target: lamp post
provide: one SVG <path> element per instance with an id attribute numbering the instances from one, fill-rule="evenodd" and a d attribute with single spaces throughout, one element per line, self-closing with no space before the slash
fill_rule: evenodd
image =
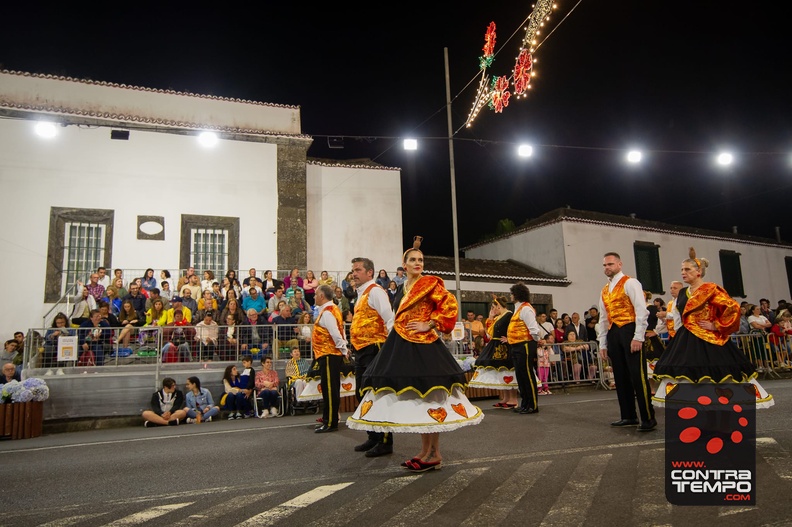
<path id="1" fill-rule="evenodd" d="M 451 187 L 453 236 L 454 246 L 454 259 L 456 290 L 456 297 L 459 308 L 458 313 L 458 320 L 461 320 L 461 295 L 460 274 L 457 211 L 455 179 L 455 175 L 454 152 L 451 101 L 448 48 L 444 48 L 445 75 L 446 91 L 449 156 Z"/>

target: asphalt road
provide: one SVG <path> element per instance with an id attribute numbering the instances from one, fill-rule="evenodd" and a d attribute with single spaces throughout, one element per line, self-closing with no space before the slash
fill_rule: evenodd
<path id="1" fill-rule="evenodd" d="M 320 526 L 347 525 L 518 526 L 687 526 L 692 525 L 779 526 L 792 524 L 789 497 L 792 490 L 792 429 L 788 417 L 792 408 L 792 380 L 763 381 L 776 400 L 774 408 L 757 412 L 757 505 L 752 507 L 682 507 L 669 505 L 664 496 L 664 411 L 658 410 L 659 430 L 645 433 L 608 426 L 619 414 L 614 392 L 588 391 L 542 397 L 539 415 L 523 415 L 492 408 L 492 400 L 477 401 L 487 414 L 482 424 L 442 435 L 443 470 L 417 475 L 408 473 L 398 465 L 419 451 L 418 435 L 396 435 L 394 455 L 370 459 L 352 450 L 366 434 L 344 428 L 336 434 L 313 434 L 315 415 L 230 421 L 149 429 L 141 427 L 50 435 L 23 441 L 0 441 L 0 525 L 15 526 L 249 525 Z"/>

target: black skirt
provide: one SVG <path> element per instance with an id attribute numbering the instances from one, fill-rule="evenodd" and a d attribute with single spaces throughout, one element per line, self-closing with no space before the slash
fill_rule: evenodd
<path id="1" fill-rule="evenodd" d="M 423 395 L 434 389 L 442 387 L 450 392 L 455 385 L 463 387 L 467 384 L 465 375 L 457 362 L 440 339 L 428 344 L 406 341 L 394 329 L 388 336 L 378 354 L 366 370 L 362 382 L 361 390 L 372 389 L 378 391 L 384 388 L 399 393 L 408 389 L 412 389 Z"/>
<path id="2" fill-rule="evenodd" d="M 662 355 L 655 367 L 654 372 L 654 377 L 684 378 L 697 382 L 705 378 L 710 378 L 715 382 L 719 382 L 730 376 L 737 382 L 747 382 L 756 370 L 753 365 L 733 341 L 729 340 L 722 346 L 715 345 L 698 338 L 683 326 L 677 333 Z"/>
<path id="3" fill-rule="evenodd" d="M 511 369 L 514 367 L 510 351 L 510 346 L 506 343 L 500 341 L 500 340 L 493 338 L 484 348 L 475 362 L 474 366 L 478 368 L 483 368 L 490 367 L 496 369 L 502 368 Z"/>

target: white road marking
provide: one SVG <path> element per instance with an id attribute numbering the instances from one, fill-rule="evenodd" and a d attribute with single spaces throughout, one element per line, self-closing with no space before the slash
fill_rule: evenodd
<path id="1" fill-rule="evenodd" d="M 541 523 L 539 527 L 551 527 L 558 526 L 567 527 L 583 525 L 587 513 L 593 501 L 606 466 L 610 460 L 613 454 L 602 454 L 594 456 L 588 456 L 581 459 L 558 498 Z"/>
<path id="2" fill-rule="evenodd" d="M 239 495 L 227 500 L 212 504 L 210 508 L 204 513 L 191 515 L 175 523 L 171 523 L 169 527 L 187 527 L 211 522 L 211 524 L 216 525 L 218 520 L 231 512 L 252 504 L 257 501 L 277 493 L 274 491 L 264 492 L 264 493 L 248 495 Z"/>
<path id="3" fill-rule="evenodd" d="M 323 486 L 317 487 L 278 506 L 250 518 L 238 524 L 236 527 L 256 527 L 260 526 L 271 525 L 289 516 L 298 510 L 304 508 L 345 488 L 353 484 L 355 482 L 345 482 L 340 484 Z"/>
<path id="4" fill-rule="evenodd" d="M 87 520 L 91 519 L 107 514 L 106 512 L 104 513 L 97 513 L 73 516 L 65 518 L 57 519 L 47 523 L 39 525 L 38 527 L 65 527 L 77 524 Z"/>
<path id="5" fill-rule="evenodd" d="M 636 491 L 632 501 L 633 519 L 635 527 L 652 527 L 672 524 L 671 514 L 672 506 L 665 498 L 665 479 L 664 466 L 665 452 L 664 448 L 654 448 L 656 449 L 640 450 L 638 456 L 638 465 L 636 469 L 638 476 Z"/>
<path id="6" fill-rule="evenodd" d="M 756 443 L 757 449 L 757 453 L 760 454 L 776 473 L 780 477 L 785 480 L 792 480 L 792 459 L 789 452 L 783 449 L 774 438 L 757 438 Z"/>
<path id="7" fill-rule="evenodd" d="M 482 467 L 474 469 L 459 471 L 444 481 L 438 483 L 432 490 L 403 509 L 389 521 L 383 524 L 384 527 L 399 527 L 431 524 L 429 517 L 463 490 L 474 480 L 487 471 L 490 467 Z M 430 472 L 423 477 L 434 478 L 441 476 L 434 471 Z"/>
<path id="8" fill-rule="evenodd" d="M 330 514 L 323 515 L 318 519 L 306 527 L 331 527 L 349 524 L 352 519 L 376 505 L 381 503 L 393 494 L 422 476 L 418 475 L 408 475 L 404 476 L 391 478 L 372 489 L 367 491 L 356 499 L 347 503 L 340 507 Z"/>
<path id="9" fill-rule="evenodd" d="M 461 526 L 467 527 L 479 527 L 485 525 L 497 525 L 505 519 L 551 464 L 550 460 L 531 463 L 526 463 L 522 465 L 496 489 L 492 491 L 486 501 L 473 512 Z"/>
<path id="10" fill-rule="evenodd" d="M 141 524 L 182 508 L 192 505 L 195 502 L 180 503 L 164 505 L 152 507 L 119 519 L 105 525 L 104 527 L 121 527 Z"/>

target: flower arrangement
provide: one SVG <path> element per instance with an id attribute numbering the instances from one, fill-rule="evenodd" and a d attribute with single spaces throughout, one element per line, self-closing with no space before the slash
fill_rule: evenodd
<path id="1" fill-rule="evenodd" d="M 32 377 L 20 382 L 14 380 L 2 385 L 2 391 L 0 391 L 0 402 L 5 403 L 15 403 L 35 401 L 45 401 L 49 396 L 49 389 L 45 381 L 39 378 Z"/>

